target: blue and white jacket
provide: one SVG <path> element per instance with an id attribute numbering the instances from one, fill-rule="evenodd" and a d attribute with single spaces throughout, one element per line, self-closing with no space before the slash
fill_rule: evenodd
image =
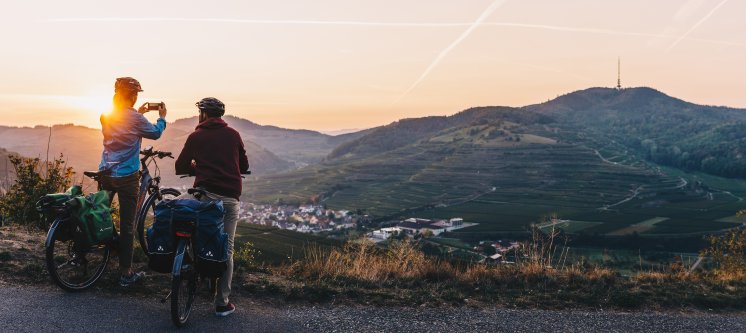
<path id="1" fill-rule="evenodd" d="M 99 170 L 112 169 L 112 177 L 122 177 L 132 175 L 140 169 L 139 156 L 142 138 L 157 140 L 161 136 L 166 127 L 166 121 L 160 117 L 155 124 L 150 123 L 145 117 L 133 108 L 114 109 L 111 113 L 101 115 L 102 132 L 104 137 L 103 142 L 104 147 Z"/>

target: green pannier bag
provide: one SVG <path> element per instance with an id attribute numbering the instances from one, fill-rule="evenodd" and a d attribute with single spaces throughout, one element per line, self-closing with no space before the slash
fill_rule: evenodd
<path id="1" fill-rule="evenodd" d="M 71 208 L 71 216 L 76 225 L 75 232 L 75 238 L 77 245 L 81 248 L 85 248 L 110 241 L 114 235 L 114 227 L 111 212 L 109 191 L 100 191 L 88 195 L 84 197 L 80 196 L 74 198 L 68 202 Z"/>
<path id="2" fill-rule="evenodd" d="M 43 214 L 44 218 L 50 223 L 59 217 L 60 212 L 65 211 L 69 211 L 69 206 L 66 204 L 75 197 L 82 196 L 82 187 L 79 185 L 74 185 L 65 192 L 61 193 L 46 194 L 39 199 L 36 204 L 36 208 L 39 213 Z M 73 238 L 73 230 L 66 223 L 57 228 L 57 240 L 62 241 L 66 241 Z"/>
<path id="3" fill-rule="evenodd" d="M 82 196 L 82 189 L 80 185 L 76 185 L 67 189 L 67 191 L 63 193 L 59 193 L 47 194 L 43 196 L 37 201 L 36 206 L 37 211 L 41 213 L 50 213 L 54 208 L 63 206 L 71 199 L 77 196 Z"/>

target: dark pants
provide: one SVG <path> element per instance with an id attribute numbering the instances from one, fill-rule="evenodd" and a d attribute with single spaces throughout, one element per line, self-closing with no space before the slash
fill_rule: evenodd
<path id="1" fill-rule="evenodd" d="M 112 177 L 106 176 L 101 179 L 101 187 L 105 190 L 113 192 L 112 195 L 117 194 L 120 208 L 119 213 L 120 218 L 119 239 L 119 261 L 120 271 L 124 273 L 128 272 L 131 266 L 133 258 L 133 248 L 135 221 L 139 188 L 139 172 L 132 175 L 121 177 Z"/>

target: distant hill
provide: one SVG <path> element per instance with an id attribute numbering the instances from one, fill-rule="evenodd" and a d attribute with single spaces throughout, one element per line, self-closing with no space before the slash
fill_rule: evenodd
<path id="1" fill-rule="evenodd" d="M 574 192 L 576 203 L 585 206 L 601 207 L 606 202 L 622 200 L 634 187 L 644 183 L 657 182 L 665 178 L 648 169 L 606 163 L 597 157 L 591 148 L 572 143 L 563 143 L 553 136 L 556 129 L 550 126 L 551 118 L 531 111 L 507 108 L 480 108 L 467 110 L 451 117 L 429 117 L 399 121 L 375 130 L 363 137 L 345 144 L 334 150 L 324 162 L 295 171 L 263 177 L 254 183 L 248 194 L 250 200 L 269 201 L 276 200 L 304 202 L 320 194 L 325 202 L 335 207 L 366 209 L 379 216 L 395 214 L 404 210 L 457 204 L 483 195 L 501 193 L 506 196 L 525 195 L 522 191 L 549 198 L 566 195 L 565 191 L 590 180 L 596 182 L 591 190 Z"/>
<path id="2" fill-rule="evenodd" d="M 0 147 L 27 157 L 46 159 L 48 141 L 49 143 L 49 160 L 62 154 L 69 165 L 73 167 L 81 175 L 83 170 L 95 170 L 100 162 L 102 137 L 100 131 L 81 126 L 69 125 L 56 125 L 51 128 L 51 137 L 50 141 L 50 128 L 45 126 L 30 127 L 10 127 L 0 126 Z"/>
<path id="3" fill-rule="evenodd" d="M 727 228 L 735 221 L 728 218 L 740 207 L 738 203 L 746 193 L 746 183 L 726 181 L 715 177 L 686 175 L 677 170 L 665 171 L 658 165 L 667 165 L 690 171 L 704 171 L 715 175 L 738 176 L 746 167 L 741 152 L 746 140 L 746 110 L 696 105 L 673 98 L 649 88 L 613 89 L 593 88 L 568 94 L 546 103 L 517 108 L 501 107 L 484 107 L 468 109 L 451 116 L 406 119 L 370 130 L 362 136 L 342 144 L 331 152 L 321 163 L 286 173 L 266 176 L 255 181 L 246 196 L 249 200 L 295 202 L 322 201 L 332 207 L 364 210 L 378 217 L 408 216 L 463 217 L 483 224 L 482 231 L 503 230 L 524 230 L 527 224 L 553 213 L 586 223 L 572 227 L 577 231 L 623 234 L 637 230 L 677 233 Z M 661 225 L 624 229 L 620 227 L 639 222 Z M 690 212 L 690 206 L 695 206 L 708 214 Z"/>
<path id="4" fill-rule="evenodd" d="M 329 159 L 344 157 L 364 157 L 369 155 L 388 151 L 408 145 L 447 128 L 471 125 L 500 119 L 520 123 L 532 123 L 541 124 L 551 122 L 551 117 L 528 111 L 506 107 L 482 107 L 469 109 L 452 116 L 434 116 L 421 118 L 403 119 L 382 127 L 370 129 L 357 139 L 346 142 L 335 149 L 328 155 Z"/>
<path id="5" fill-rule="evenodd" d="M 49 154 L 50 158 L 63 154 L 66 160 L 78 173 L 78 177 L 82 176 L 82 171 L 97 169 L 101 156 L 103 138 L 100 130 L 74 125 L 54 125 L 51 131 L 51 141 L 49 141 Z M 37 157 L 46 158 L 50 128 L 45 126 L 29 127 L 14 127 L 0 126 L 0 147 L 30 157 Z M 294 164 L 278 157 L 270 151 L 244 137 L 252 171 L 256 175 L 284 171 L 295 167 Z M 170 151 L 176 156 L 180 153 L 187 136 L 193 129 L 187 130 L 169 124 L 163 136 L 158 141 L 148 140 L 143 140 L 143 147 L 151 145 L 159 150 Z M 181 180 L 173 175 L 173 160 L 164 160 L 158 165 L 162 168 L 164 180 L 167 184 L 184 185 L 189 184 L 191 180 Z"/>
<path id="6" fill-rule="evenodd" d="M 253 174 L 259 176 L 289 170 L 295 168 L 294 164 L 279 157 L 270 151 L 248 139 L 242 135 L 249 160 L 251 170 Z M 162 137 L 158 140 L 143 140 L 143 146 L 151 145 L 159 150 L 168 151 L 172 152 L 175 158 L 180 153 L 188 136 L 194 129 L 183 128 L 169 124 Z M 191 185 L 194 178 L 184 179 L 175 176 L 174 160 L 167 159 L 158 164 L 161 168 L 161 174 L 166 184 Z"/>
<path id="7" fill-rule="evenodd" d="M 365 129 L 357 128 L 352 128 L 348 129 L 343 129 L 324 131 L 320 131 L 323 133 L 329 135 L 336 136 L 346 134 L 355 133 L 361 131 Z"/>
<path id="8" fill-rule="evenodd" d="M 645 160 L 690 171 L 700 171 L 725 177 L 746 177 L 746 109 L 697 105 L 671 97 L 651 88 L 632 88 L 619 90 L 604 88 L 591 88 L 562 96 L 546 103 L 525 107 L 526 110 L 552 116 L 569 137 L 601 149 L 629 150 Z"/>
<path id="9" fill-rule="evenodd" d="M 232 116 L 223 117 L 229 125 L 239 131 L 244 139 L 254 142 L 272 152 L 279 157 L 302 166 L 318 162 L 341 143 L 363 136 L 371 130 L 367 130 L 335 136 L 323 134 L 315 131 L 286 129 L 274 126 L 259 125 L 248 120 Z M 197 117 L 176 120 L 172 127 L 185 131 L 192 131 L 198 122 Z"/>

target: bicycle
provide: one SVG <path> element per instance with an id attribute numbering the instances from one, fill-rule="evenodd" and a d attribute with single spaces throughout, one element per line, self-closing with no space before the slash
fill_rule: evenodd
<path id="1" fill-rule="evenodd" d="M 172 321 L 177 327 L 181 327 L 185 325 L 189 317 L 196 293 L 199 275 L 195 266 L 195 256 L 192 236 L 196 233 L 196 221 L 190 220 L 188 221 L 176 221 L 172 226 L 176 241 L 176 247 L 172 272 L 171 292 L 161 301 L 164 302 L 170 298 L 171 304 L 171 317 Z M 191 194 L 198 200 L 205 194 L 205 190 L 198 188 L 190 188 L 187 193 Z M 208 279 L 211 290 L 215 284 L 214 279 Z"/>
<path id="2" fill-rule="evenodd" d="M 62 204 L 46 208 L 55 216 L 48 232 L 45 244 L 45 258 L 47 269 L 53 281 L 63 290 L 75 292 L 85 290 L 93 286 L 102 275 L 108 264 L 111 248 L 116 246 L 118 235 L 115 230 L 115 236 L 110 242 L 93 245 L 87 249 L 77 246 L 73 236 L 76 227 L 71 218 L 68 208 Z M 154 210 L 156 203 L 162 200 L 175 198 L 181 194 L 178 190 L 171 188 L 160 188 L 160 171 L 157 165 L 156 159 L 173 158 L 170 152 L 155 151 L 150 146 L 140 152 L 142 156 L 140 160 L 142 168 L 136 218 L 136 230 L 141 248 L 147 255 L 148 251 L 146 236 L 146 231 L 154 223 Z M 84 175 L 96 181 L 100 191 L 101 187 L 100 179 L 112 173 L 110 170 L 84 172 Z M 148 167 L 152 163 L 155 167 L 155 177 L 152 177 Z"/>
<path id="3" fill-rule="evenodd" d="M 171 317 L 172 321 L 177 327 L 181 327 L 185 325 L 191 312 L 192 307 L 199 282 L 206 280 L 210 295 L 214 295 L 217 287 L 217 277 L 212 277 L 204 276 L 198 272 L 195 266 L 196 256 L 194 249 L 192 236 L 196 233 L 197 221 L 191 220 L 186 221 L 174 221 L 172 227 L 176 241 L 176 247 L 173 264 L 172 273 L 171 290 L 168 295 L 161 300 L 162 304 L 171 299 Z M 187 189 L 188 194 L 193 195 L 195 199 L 199 201 L 203 196 L 207 196 L 207 191 L 200 187 Z M 252 171 L 245 171 L 241 176 L 250 175 Z M 182 175 L 181 178 L 185 178 L 195 176 L 194 175 Z"/>

